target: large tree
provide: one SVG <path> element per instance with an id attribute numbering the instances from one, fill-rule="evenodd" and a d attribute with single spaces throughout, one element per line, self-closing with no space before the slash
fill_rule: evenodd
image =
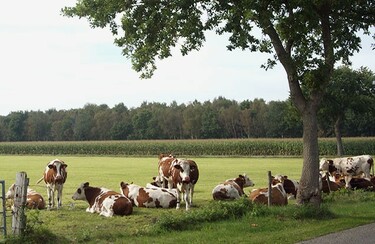
<path id="1" fill-rule="evenodd" d="M 345 65 L 334 70 L 331 81 L 327 88 L 327 92 L 325 93 L 319 115 L 332 126 L 337 140 L 337 152 L 338 156 L 342 156 L 344 154 L 344 150 L 342 142 L 342 125 L 344 124 L 346 115 L 349 112 L 358 116 L 358 120 L 362 120 L 363 116 L 367 111 L 371 112 L 375 111 L 375 94 L 373 82 L 375 81 L 375 76 L 373 72 L 366 68 L 361 68 L 356 71 Z"/>
<path id="2" fill-rule="evenodd" d="M 115 36 L 115 43 L 123 49 L 123 54 L 132 61 L 133 67 L 136 71 L 141 72 L 141 77 L 151 77 L 156 68 L 155 61 L 171 56 L 171 48 L 178 46 L 184 55 L 193 50 L 199 50 L 204 42 L 206 31 L 214 31 L 218 34 L 230 33 L 228 50 L 239 48 L 244 50 L 266 52 L 274 55 L 265 63 L 264 68 L 271 68 L 277 61 L 282 64 L 286 72 L 292 101 L 300 113 L 303 123 L 303 165 L 297 202 L 301 204 L 308 203 L 319 205 L 321 198 L 318 188 L 318 163 L 319 159 L 317 125 L 317 111 L 326 87 L 330 80 L 335 62 L 341 60 L 348 63 L 352 53 L 360 49 L 360 39 L 357 34 L 361 29 L 368 35 L 370 28 L 375 22 L 375 1 L 347 1 L 317 0 L 312 1 L 282 0 L 269 1 L 261 0 L 232 1 L 222 0 L 213 1 L 207 0 L 198 1 L 186 0 L 179 1 L 161 0 L 138 1 L 134 0 L 121 1 L 117 0 L 107 1 L 79 0 L 74 7 L 67 7 L 62 10 L 64 15 L 71 17 L 75 16 L 87 18 L 93 28 L 109 26 Z"/>

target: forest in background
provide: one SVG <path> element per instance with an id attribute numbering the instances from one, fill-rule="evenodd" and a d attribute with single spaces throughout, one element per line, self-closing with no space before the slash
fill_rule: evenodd
<path id="1" fill-rule="evenodd" d="M 202 102 L 194 101 L 188 104 L 178 104 L 174 102 L 168 105 L 164 103 L 151 103 L 145 102 L 138 108 L 129 108 L 120 103 L 111 108 L 105 105 L 86 104 L 83 108 L 66 110 L 28 111 L 13 112 L 6 116 L 0 116 L 0 141 L 78 141 L 101 140 L 134 140 L 157 139 L 204 139 L 227 138 L 297 138 L 302 136 L 302 123 L 300 117 L 289 100 L 267 102 L 262 99 L 247 100 L 240 102 L 219 97 L 211 101 Z M 342 126 L 342 135 L 346 137 L 367 136 L 375 136 L 374 110 L 350 110 L 345 111 L 345 120 Z M 319 136 L 324 137 L 334 137 L 334 120 L 322 111 L 319 121 Z"/>

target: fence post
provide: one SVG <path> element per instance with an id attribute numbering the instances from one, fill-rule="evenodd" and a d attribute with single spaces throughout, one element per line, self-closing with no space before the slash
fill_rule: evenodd
<path id="1" fill-rule="evenodd" d="M 268 206 L 271 206 L 272 204 L 272 176 L 271 171 L 268 171 Z"/>
<path id="2" fill-rule="evenodd" d="M 26 219 L 25 210 L 27 194 L 27 189 L 29 181 L 26 172 L 20 172 L 16 174 L 15 192 L 14 201 L 14 206 L 12 220 L 12 233 L 15 235 L 23 234 L 24 231 L 26 226 Z"/>
<path id="3" fill-rule="evenodd" d="M 5 238 L 7 234 L 6 217 L 6 204 L 5 193 L 5 182 L 4 180 L 0 180 L 1 188 L 1 199 L 2 203 L 1 210 L 2 219 L 2 223 L 0 228 L 3 229 L 3 232 Z"/>

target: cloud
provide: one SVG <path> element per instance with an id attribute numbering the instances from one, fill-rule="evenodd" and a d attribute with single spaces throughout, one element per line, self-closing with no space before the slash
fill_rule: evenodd
<path id="1" fill-rule="evenodd" d="M 24 2 L 10 1 L 4 2 L 0 11 L 0 63 L 1 67 L 0 78 L 0 115 L 6 115 L 12 111 L 20 111 L 81 108 L 87 103 L 106 104 L 111 107 L 121 102 L 130 107 L 138 107 L 143 101 L 170 103 L 174 100 L 178 103 L 186 103 L 196 100 L 203 102 L 221 96 L 239 101 L 249 99 L 262 98 L 267 101 L 276 100 L 284 100 L 290 95 L 285 72 L 279 63 L 275 69 L 266 71 L 260 68 L 268 56 L 262 54 L 236 50 L 231 52 L 226 50 L 227 40 L 225 36 L 219 37 L 211 33 L 207 34 L 207 41 L 202 49 L 183 56 L 175 49 L 172 57 L 157 62 L 158 68 L 152 79 L 140 80 L 139 75 L 131 67 L 131 62 L 121 55 L 121 49 L 113 44 L 113 37 L 108 29 L 91 29 L 86 19 L 70 18 L 60 16 L 60 9 L 65 6 L 73 6 L 76 1 L 61 1 L 42 0 Z M 374 71 L 373 52 L 366 50 L 353 58 L 353 64 L 367 66 Z"/>

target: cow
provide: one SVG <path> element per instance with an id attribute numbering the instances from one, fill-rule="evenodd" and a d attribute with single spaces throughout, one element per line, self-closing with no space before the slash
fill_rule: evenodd
<path id="1" fill-rule="evenodd" d="M 149 183 L 146 184 L 146 187 L 148 188 L 159 187 L 157 188 L 163 187 L 162 181 L 163 183 L 163 181 L 159 175 L 155 177 L 153 177 L 153 181 Z"/>
<path id="2" fill-rule="evenodd" d="M 177 201 L 177 196 L 171 192 L 166 189 L 156 187 L 148 188 L 142 187 L 138 185 L 121 182 L 120 185 L 120 190 L 122 194 L 130 199 L 134 205 L 138 207 L 155 208 L 172 208 L 176 207 Z"/>
<path id="3" fill-rule="evenodd" d="M 37 184 L 43 180 L 46 184 L 47 188 L 48 201 L 48 205 L 47 209 L 49 210 L 53 207 L 55 206 L 55 191 L 57 191 L 57 209 L 59 209 L 62 205 L 62 195 L 64 183 L 66 182 L 67 177 L 67 173 L 66 169 L 68 165 L 63 161 L 58 159 L 54 159 L 48 163 L 45 169 L 45 171 L 42 178 L 37 182 Z"/>
<path id="4" fill-rule="evenodd" d="M 354 177 L 350 180 L 350 185 L 352 189 L 361 189 L 370 191 L 374 191 L 375 190 L 375 186 L 373 182 L 373 177 L 371 177 L 370 181 L 364 178 Z M 341 185 L 345 185 L 345 180 L 341 175 L 337 174 L 335 174 L 333 178 L 334 178 L 335 182 Z"/>
<path id="5" fill-rule="evenodd" d="M 123 216 L 132 214 L 133 210 L 133 206 L 131 200 L 121 194 L 103 187 L 91 187 L 87 181 L 86 183 L 82 183 L 72 197 L 73 200 L 80 200 L 87 201 L 89 205 L 85 212 L 98 213 L 103 216 L 107 217 L 111 217 L 115 215 Z"/>
<path id="6" fill-rule="evenodd" d="M 40 210 L 45 208 L 45 201 L 41 194 L 32 189 L 28 187 L 27 190 L 26 207 L 29 209 L 38 209 Z M 5 196 L 6 199 L 14 199 L 15 195 L 15 184 L 12 184 L 9 188 Z M 12 208 L 13 210 L 13 205 Z"/>
<path id="7" fill-rule="evenodd" d="M 294 197 L 295 200 L 299 186 L 299 182 L 295 180 L 289 179 L 288 180 L 288 176 L 278 174 L 280 175 L 275 175 L 272 180 L 272 184 L 274 185 L 278 183 L 282 183 L 283 186 L 285 191 L 289 197 L 287 198 L 290 199 Z"/>
<path id="8" fill-rule="evenodd" d="M 345 188 L 351 188 L 350 182 L 353 176 L 360 176 L 363 174 L 365 179 L 370 180 L 370 173 L 371 167 L 374 171 L 373 164 L 373 158 L 369 155 L 361 155 L 359 156 L 347 157 L 331 159 L 322 158 L 320 161 L 320 170 L 324 172 L 329 172 L 332 176 L 336 173 L 343 175 L 345 180 Z"/>
<path id="9" fill-rule="evenodd" d="M 287 195 L 282 184 L 281 183 L 277 183 L 277 184 L 271 186 L 271 204 L 274 205 L 280 205 L 278 206 L 286 205 L 288 204 L 288 200 Z M 254 203 L 261 204 L 268 204 L 268 196 L 269 196 L 268 192 L 268 188 L 261 188 L 257 189 L 253 189 L 250 193 L 249 197 L 252 202 Z"/>
<path id="10" fill-rule="evenodd" d="M 214 200 L 231 200 L 238 199 L 242 196 L 245 195 L 243 188 L 246 187 L 254 186 L 254 184 L 252 180 L 244 173 L 243 175 L 239 175 L 238 177 L 233 179 L 229 179 L 222 183 L 218 185 L 213 189 L 212 194 Z"/>
<path id="11" fill-rule="evenodd" d="M 177 200 L 176 209 L 180 209 L 181 192 L 184 196 L 184 198 L 186 205 L 186 210 L 189 210 L 193 202 L 194 187 L 197 182 L 199 178 L 199 171 L 196 162 L 192 160 L 175 158 L 174 156 L 170 155 L 166 156 L 162 153 L 159 157 L 158 170 L 161 181 L 163 187 L 165 187 L 165 181 L 168 182 L 168 188 L 171 189 L 175 187 L 177 191 Z"/>
<path id="12" fill-rule="evenodd" d="M 331 178 L 327 172 L 326 173 L 320 174 L 319 175 L 319 187 L 321 191 L 328 194 L 333 191 L 337 191 L 341 189 L 346 184 L 342 184 L 335 181 L 337 180 L 332 180 L 332 176 Z"/>

